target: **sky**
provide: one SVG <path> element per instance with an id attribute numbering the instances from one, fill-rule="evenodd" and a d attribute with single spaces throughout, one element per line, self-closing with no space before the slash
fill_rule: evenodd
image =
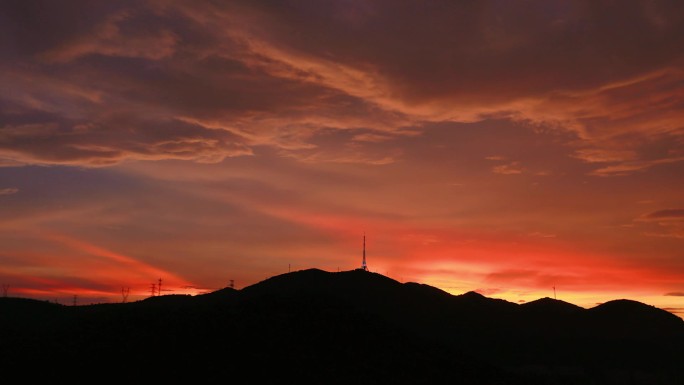
<path id="1" fill-rule="evenodd" d="M 71 303 L 117 302 L 147 298 L 161 277 L 163 294 L 199 294 L 231 285 L 241 288 L 289 271 L 313 268 L 334 272 L 360 268 L 364 232 L 369 269 L 399 281 L 425 283 L 457 295 L 470 291 L 519 303 L 550 296 L 588 308 L 609 300 L 626 298 L 684 314 L 684 10 L 681 1 L 258 1 L 179 1 L 141 0 L 117 2 L 8 0 L 0 4 L 0 281 L 8 295 Z"/>

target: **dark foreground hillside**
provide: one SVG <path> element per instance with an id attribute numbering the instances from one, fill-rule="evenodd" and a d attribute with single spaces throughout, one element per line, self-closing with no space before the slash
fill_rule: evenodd
<path id="1" fill-rule="evenodd" d="M 0 372 L 4 376 L 20 375 L 21 383 L 48 381 L 55 383 L 138 383 L 154 381 L 201 383 L 340 384 L 684 384 L 684 321 L 668 312 L 634 301 L 616 300 L 588 310 L 563 302 L 546 298 L 523 305 L 487 298 L 471 292 L 456 297 L 433 287 L 412 283 L 402 284 L 381 275 L 357 270 L 334 274 L 314 269 L 280 275 L 238 291 L 226 289 L 200 296 L 163 296 L 132 303 L 70 307 L 19 298 L 0 298 Z"/>

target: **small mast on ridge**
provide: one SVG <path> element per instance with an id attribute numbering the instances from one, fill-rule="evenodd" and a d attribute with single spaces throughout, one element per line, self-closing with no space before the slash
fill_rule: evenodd
<path id="1" fill-rule="evenodd" d="M 364 231 L 363 240 L 363 256 L 361 269 L 365 271 L 368 271 L 368 269 L 366 261 L 366 238 L 365 233 Z"/>

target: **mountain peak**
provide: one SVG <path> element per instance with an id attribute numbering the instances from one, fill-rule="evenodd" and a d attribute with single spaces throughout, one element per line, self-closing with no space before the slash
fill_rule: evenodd
<path id="1" fill-rule="evenodd" d="M 488 298 L 486 297 L 480 293 L 475 291 L 469 291 L 465 293 L 457 296 L 458 297 L 473 299 L 481 299 Z"/>
<path id="2" fill-rule="evenodd" d="M 646 304 L 637 301 L 625 299 L 619 299 L 606 302 L 589 309 L 589 311 L 602 317 L 621 318 L 627 317 L 632 320 L 647 319 L 653 320 L 657 319 L 665 322 L 684 323 L 684 320 L 669 312 L 651 305 Z"/>

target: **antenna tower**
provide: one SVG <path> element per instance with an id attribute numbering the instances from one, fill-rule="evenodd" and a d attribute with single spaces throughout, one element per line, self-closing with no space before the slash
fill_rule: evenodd
<path id="1" fill-rule="evenodd" d="M 361 269 L 365 271 L 368 271 L 368 269 L 366 261 L 366 238 L 365 233 L 364 231 L 363 240 L 363 256 Z"/>

